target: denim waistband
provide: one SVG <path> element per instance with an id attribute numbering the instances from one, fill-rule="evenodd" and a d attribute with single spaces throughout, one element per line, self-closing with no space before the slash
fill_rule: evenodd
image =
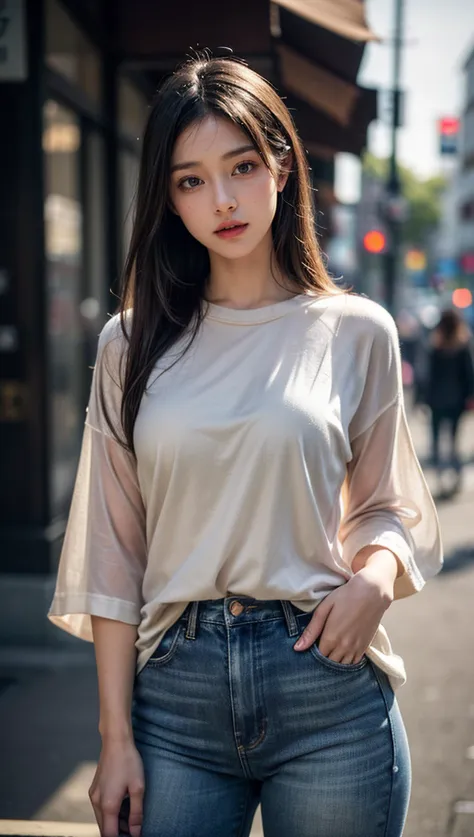
<path id="1" fill-rule="evenodd" d="M 290 638 L 300 633 L 296 617 L 306 615 L 287 600 L 260 600 L 244 595 L 229 595 L 228 597 L 212 600 L 205 600 L 190 602 L 181 617 L 181 621 L 186 621 L 186 639 L 196 639 L 199 620 L 229 626 L 281 619 L 285 620 Z"/>

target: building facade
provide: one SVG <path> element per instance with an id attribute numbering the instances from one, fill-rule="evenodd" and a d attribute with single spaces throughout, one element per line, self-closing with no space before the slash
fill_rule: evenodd
<path id="1" fill-rule="evenodd" d="M 78 460 L 84 416 L 98 334 L 108 315 L 116 310 L 119 279 L 133 221 L 133 201 L 144 125 L 156 84 L 193 49 L 229 47 L 273 83 L 291 106 L 308 154 L 319 199 L 318 214 L 323 238 L 331 233 L 325 220 L 332 197 L 334 155 L 341 150 L 360 155 L 365 145 L 368 125 L 376 115 L 376 91 L 359 88 L 356 79 L 365 46 L 374 36 L 365 22 L 363 4 L 336 0 L 331 4 L 298 0 L 242 0 L 224 7 L 216 0 L 180 0 L 172 5 L 140 0 L 3 0 L 0 30 L 0 109 L 8 129 L 0 132 L 2 188 L 0 196 L 0 350 L 1 354 L 0 395 L 1 496 L 0 509 L 0 642 L 42 645 L 66 640 L 44 618 L 52 592 Z"/>
<path id="2" fill-rule="evenodd" d="M 474 299 L 474 51 L 473 49 L 465 64 L 465 97 L 462 118 L 461 147 L 459 178 L 457 191 L 458 195 L 458 210 L 457 217 L 458 223 L 456 235 L 457 243 L 457 255 L 459 267 L 459 276 L 462 284 L 470 290 Z M 471 305 L 468 317 L 474 328 L 474 305 Z"/>
<path id="3" fill-rule="evenodd" d="M 457 288 L 464 289 L 460 298 L 461 302 L 469 302 L 469 292 L 474 301 L 474 49 L 465 63 L 465 88 L 463 108 L 460 120 L 460 133 L 456 155 L 446 171 L 447 185 L 442 201 L 442 211 L 440 224 L 433 245 L 433 251 L 436 257 L 436 279 L 441 282 L 442 304 L 451 304 L 453 291 Z M 467 321 L 474 329 L 474 303 L 470 302 L 462 310 Z"/>

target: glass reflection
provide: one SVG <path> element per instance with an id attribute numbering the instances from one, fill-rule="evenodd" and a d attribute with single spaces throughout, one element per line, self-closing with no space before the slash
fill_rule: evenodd
<path id="1" fill-rule="evenodd" d="M 44 210 L 47 299 L 49 403 L 50 427 L 51 504 L 53 517 L 64 512 L 70 499 L 79 450 L 83 419 L 83 407 L 82 398 L 83 348 L 80 312 L 83 245 L 82 240 L 82 208 L 79 196 L 79 156 L 81 140 L 79 125 L 75 114 L 50 100 L 45 106 L 43 143 L 45 164 L 45 195 Z"/>

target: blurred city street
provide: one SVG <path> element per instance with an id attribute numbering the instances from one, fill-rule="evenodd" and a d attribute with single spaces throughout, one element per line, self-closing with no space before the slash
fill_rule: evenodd
<path id="1" fill-rule="evenodd" d="M 462 428 L 462 454 L 468 463 L 461 494 L 438 502 L 446 553 L 445 569 L 420 595 L 395 603 L 384 620 L 396 651 L 405 658 L 409 681 L 398 693 L 411 744 L 414 777 L 412 799 L 405 837 L 465 837 L 474 834 L 474 675 L 473 665 L 474 537 L 474 413 L 469 414 Z M 0 686 L 1 745 L 3 772 L 0 788 L 0 814 L 2 818 L 94 823 L 87 795 L 99 749 L 97 731 L 97 698 L 91 648 L 83 644 L 80 653 L 34 651 L 17 654 L 13 648 L 1 651 Z M 427 453 L 426 419 L 418 409 L 409 419 L 420 459 L 425 462 Z M 427 467 L 426 474 L 433 491 L 437 493 L 435 474 Z M 258 813 L 251 837 L 262 835 Z"/>
<path id="2" fill-rule="evenodd" d="M 7 115 L 7 129 L 0 132 L 0 359 L 0 837 L 100 837 L 88 795 L 100 755 L 99 712 L 94 647 L 58 628 L 46 613 L 73 619 L 77 636 L 85 623 L 78 612 L 113 613 L 117 637 L 125 622 L 141 622 L 144 643 L 166 616 L 167 605 L 238 586 L 264 598 L 320 588 L 313 556 L 337 540 L 338 477 L 347 460 L 332 461 L 352 445 L 363 502 L 358 503 L 355 477 L 349 535 L 364 544 L 400 534 L 395 503 L 416 498 L 408 449 L 391 412 L 403 385 L 412 437 L 441 521 L 445 560 L 443 570 L 418 595 L 393 603 L 383 620 L 394 650 L 405 660 L 408 682 L 397 693 L 412 751 L 413 789 L 404 837 L 474 837 L 474 0 L 238 0 L 184 0 L 176 4 L 131 0 L 0 0 L 0 112 Z M 341 287 L 358 295 L 356 314 L 333 322 L 329 302 L 306 328 L 300 362 L 312 386 L 301 384 L 299 366 L 284 380 L 286 363 L 297 362 L 301 335 L 289 310 L 304 303 L 307 323 L 314 305 L 303 295 Z M 416 520 L 414 562 L 440 566 L 429 499 Z M 207 328 L 203 300 L 215 302 L 209 330 L 186 357 L 155 373 L 201 312 L 199 327 Z M 120 310 L 132 330 L 124 356 L 109 350 L 110 318 Z M 292 467 L 290 451 L 306 452 L 294 442 L 301 422 L 313 466 Z M 395 323 L 389 361 L 379 345 L 386 310 Z M 331 399 L 329 411 L 316 388 L 320 367 Z M 156 414 L 136 423 L 145 395 Z M 289 418 L 279 431 L 277 386 Z M 360 439 L 363 464 L 369 463 L 369 488 L 353 442 Z M 264 837 L 258 808 L 250 837 Z M 275 436 L 252 434 L 262 418 Z M 311 418 L 324 434 L 324 446 L 317 447 Z M 280 575 L 277 551 L 269 543 L 285 544 Z M 325 512 L 315 496 L 335 474 L 324 494 Z M 396 331 L 401 347 L 402 375 L 398 377 Z M 221 418 L 232 437 L 227 455 Z M 445 421 L 452 431 L 450 441 L 438 432 Z M 287 379 L 296 386 L 294 404 L 288 397 Z M 298 559 L 296 575 L 288 568 L 291 554 Z M 308 586 L 298 578 L 298 565 L 308 574 Z M 299 502 L 298 475 L 308 500 Z M 287 550 L 286 526 L 297 546 Z M 244 395 L 235 395 L 241 368 Z"/>

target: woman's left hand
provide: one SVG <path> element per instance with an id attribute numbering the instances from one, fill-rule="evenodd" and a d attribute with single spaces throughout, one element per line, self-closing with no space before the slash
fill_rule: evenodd
<path id="1" fill-rule="evenodd" d="M 294 647 L 297 651 L 305 651 L 319 638 L 318 647 L 321 653 L 329 659 L 339 663 L 348 664 L 358 663 L 363 657 L 377 630 L 384 613 L 393 601 L 393 590 L 394 576 L 373 565 L 369 565 L 362 568 L 343 585 L 332 592 L 318 605 L 310 622 Z"/>

